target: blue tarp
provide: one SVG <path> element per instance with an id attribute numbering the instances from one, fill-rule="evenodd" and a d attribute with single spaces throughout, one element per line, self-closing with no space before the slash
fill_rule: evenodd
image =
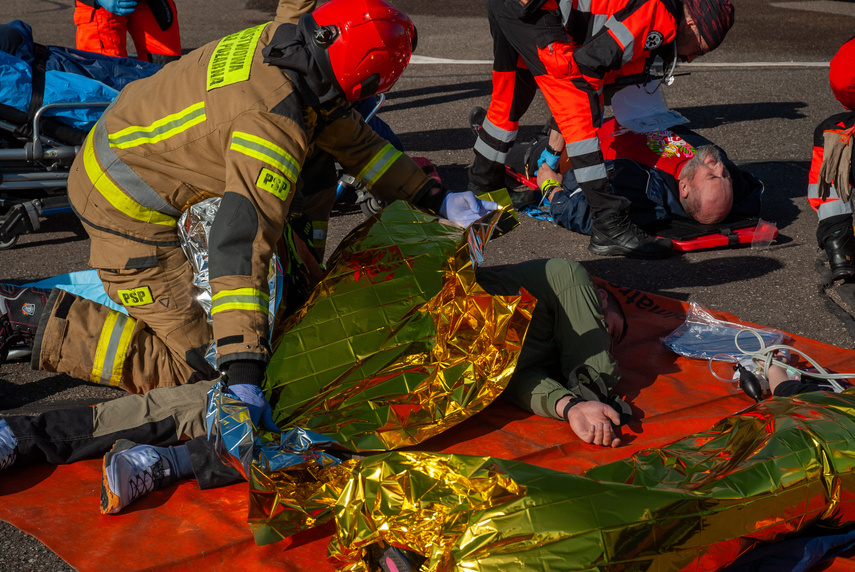
<path id="1" fill-rule="evenodd" d="M 70 102 L 108 102 L 113 100 L 124 86 L 131 81 L 149 76 L 159 70 L 161 66 L 127 58 L 118 58 L 56 46 L 46 46 L 44 104 Z M 17 20 L 5 25 L 0 25 L 0 103 L 26 113 L 29 109 L 32 95 L 32 65 L 35 61 L 35 47 L 30 26 Z M 47 113 L 78 129 L 89 130 L 104 110 L 102 106 L 97 108 L 59 109 Z"/>

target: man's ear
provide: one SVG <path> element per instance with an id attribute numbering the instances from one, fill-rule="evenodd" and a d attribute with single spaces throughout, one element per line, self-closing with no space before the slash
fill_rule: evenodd
<path id="1" fill-rule="evenodd" d="M 679 179 L 678 182 L 679 194 L 680 198 L 686 199 L 689 195 L 690 186 L 687 180 L 683 179 Z"/>
<path id="2" fill-rule="evenodd" d="M 602 288 L 598 288 L 598 292 L 601 304 L 601 309 L 604 316 L 608 308 L 608 295 L 606 291 Z"/>

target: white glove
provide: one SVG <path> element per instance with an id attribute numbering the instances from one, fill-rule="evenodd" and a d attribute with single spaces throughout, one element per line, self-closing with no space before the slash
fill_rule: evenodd
<path id="1" fill-rule="evenodd" d="M 471 224 L 484 216 L 490 212 L 498 208 L 497 203 L 490 201 L 483 201 L 479 199 L 470 191 L 456 193 L 448 193 L 444 199 L 439 214 L 461 228 L 466 228 Z"/>

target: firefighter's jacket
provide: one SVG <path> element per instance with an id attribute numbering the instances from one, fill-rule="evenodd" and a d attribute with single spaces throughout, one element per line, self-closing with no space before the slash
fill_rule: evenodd
<path id="1" fill-rule="evenodd" d="M 177 246 L 177 218 L 191 205 L 209 197 L 223 197 L 210 233 L 209 258 L 213 329 L 218 367 L 235 360 L 269 360 L 267 265 L 282 232 L 309 148 L 329 152 L 347 171 L 362 180 L 374 194 L 387 201 L 401 199 L 416 202 L 435 184 L 415 164 L 374 133 L 325 80 L 309 50 L 301 48 L 307 30 L 292 24 L 270 23 L 241 31 L 193 51 L 151 77 L 129 85 L 92 130 L 76 160 L 69 186 L 70 202 L 94 239 L 89 263 L 95 268 L 118 270 L 156 266 L 157 246 Z M 272 43 L 280 43 L 277 65 L 266 64 L 263 49 Z"/>

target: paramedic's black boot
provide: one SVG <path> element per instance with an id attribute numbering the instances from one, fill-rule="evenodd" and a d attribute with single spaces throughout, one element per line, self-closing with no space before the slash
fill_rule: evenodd
<path id="1" fill-rule="evenodd" d="M 13 355 L 23 350 L 31 350 L 41 316 L 51 291 L 47 289 L 0 284 L 0 363 L 4 362 L 11 351 Z"/>
<path id="2" fill-rule="evenodd" d="M 848 226 L 843 229 L 837 230 L 824 241 L 824 248 L 828 257 L 828 261 L 831 271 L 833 280 L 843 279 L 855 276 L 855 237 L 851 226 Z"/>
<path id="3" fill-rule="evenodd" d="M 588 249 L 592 253 L 602 256 L 625 256 L 633 258 L 654 259 L 666 258 L 671 255 L 673 248 L 672 242 L 668 239 L 654 237 L 644 232 L 632 223 L 626 211 L 613 211 L 605 214 L 593 220 L 591 237 Z"/>

